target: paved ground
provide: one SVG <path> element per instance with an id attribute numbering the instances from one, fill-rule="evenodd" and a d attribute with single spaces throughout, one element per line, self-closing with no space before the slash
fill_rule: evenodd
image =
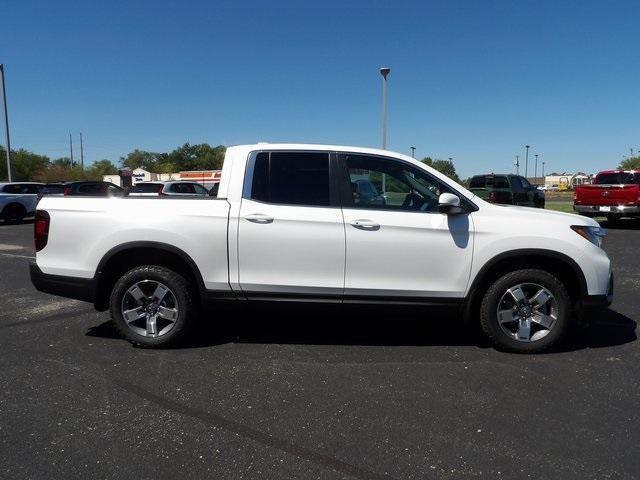
<path id="1" fill-rule="evenodd" d="M 27 264 L 31 251 L 31 225 L 0 226 L 0 477 L 5 478 L 307 478 L 633 478 L 640 473 L 640 387 L 640 347 L 636 339 L 636 323 L 640 318 L 640 281 L 640 227 L 611 230 L 605 246 L 614 262 L 618 293 L 611 310 L 589 330 L 553 353 L 531 356 L 505 354 L 493 350 L 451 321 L 428 323 L 412 312 L 314 309 L 315 318 L 296 310 L 276 311 L 277 321 L 258 309 L 249 313 L 257 320 L 249 324 L 238 311 L 222 327 L 222 336 L 210 323 L 187 348 L 159 351 L 137 349 L 116 337 L 104 313 L 95 313 L 90 305 L 36 293 L 28 281 Z"/>

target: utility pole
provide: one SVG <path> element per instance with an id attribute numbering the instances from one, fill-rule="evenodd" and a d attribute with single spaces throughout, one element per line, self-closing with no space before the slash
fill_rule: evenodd
<path id="1" fill-rule="evenodd" d="M 537 173 L 538 157 L 540 155 L 536 154 L 535 155 L 535 163 L 534 178 L 537 178 Z"/>
<path id="2" fill-rule="evenodd" d="M 528 175 L 528 154 L 530 146 L 529 145 L 525 145 L 526 149 L 525 170 L 525 179 Z"/>
<path id="3" fill-rule="evenodd" d="M 9 131 L 8 110 L 6 96 L 4 68 L 3 64 L 0 64 L 0 76 L 2 83 L 2 90 L 4 110 L 5 127 L 6 143 L 6 161 L 8 181 L 11 182 L 12 178 L 10 156 L 10 138 Z"/>
<path id="4" fill-rule="evenodd" d="M 415 146 L 411 146 L 410 148 L 411 150 L 411 154 L 412 158 L 415 158 L 415 152 L 416 148 Z"/>
<path id="5" fill-rule="evenodd" d="M 516 175 L 519 175 L 519 165 L 520 167 L 519 160 L 519 155 L 515 155 L 515 159 L 516 159 L 514 163 L 516 170 Z"/>
<path id="6" fill-rule="evenodd" d="M 82 132 L 80 132 L 80 151 L 81 165 L 81 169 L 84 170 L 83 151 L 83 139 Z"/>
<path id="7" fill-rule="evenodd" d="M 70 132 L 69 137 L 70 151 L 70 155 L 71 167 L 73 167 L 74 166 L 73 155 L 72 135 Z"/>
<path id="8" fill-rule="evenodd" d="M 544 160 L 542 163 L 542 176 L 544 180 L 545 177 L 545 166 L 546 162 Z"/>

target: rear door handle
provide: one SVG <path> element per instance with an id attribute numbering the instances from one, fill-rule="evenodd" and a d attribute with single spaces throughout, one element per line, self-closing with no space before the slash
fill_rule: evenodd
<path id="1" fill-rule="evenodd" d="M 268 216 L 268 215 L 256 213 L 257 214 L 250 214 L 244 217 L 244 219 L 253 223 L 264 224 L 268 224 L 273 222 L 274 221 L 273 217 Z"/>
<path id="2" fill-rule="evenodd" d="M 380 225 L 370 220 L 363 219 L 359 219 L 351 222 L 352 226 L 358 229 L 369 231 L 376 231 L 380 229 Z"/>

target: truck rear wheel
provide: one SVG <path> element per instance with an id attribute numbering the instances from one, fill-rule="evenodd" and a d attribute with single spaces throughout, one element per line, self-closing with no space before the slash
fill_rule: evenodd
<path id="1" fill-rule="evenodd" d="M 115 284 L 110 297 L 110 309 L 112 321 L 121 335 L 132 343 L 147 347 L 165 347 L 174 344 L 183 337 L 194 320 L 195 312 L 193 297 L 189 284 L 184 277 L 165 267 L 148 265 L 135 268 L 124 274 Z"/>
<path id="2" fill-rule="evenodd" d="M 565 286 L 554 276 L 546 271 L 535 269 L 524 269 L 509 273 L 496 281 L 487 291 L 482 301 L 480 316 L 482 329 L 496 347 L 513 352 L 532 353 L 541 351 L 550 347 L 558 341 L 566 331 L 571 318 L 571 301 Z"/>

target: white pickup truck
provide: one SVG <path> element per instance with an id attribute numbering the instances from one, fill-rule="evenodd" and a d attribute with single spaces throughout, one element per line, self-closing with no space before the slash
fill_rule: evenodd
<path id="1" fill-rule="evenodd" d="M 201 307 L 222 300 L 278 300 L 350 303 L 383 303 L 424 305 L 425 318 L 430 306 L 457 308 L 470 321 L 479 321 L 485 333 L 499 348 L 530 353 L 549 347 L 559 339 L 576 316 L 611 303 L 613 283 L 609 259 L 600 246 L 604 232 L 593 219 L 536 209 L 489 204 L 428 166 L 406 156 L 382 150 L 351 147 L 297 144 L 261 144 L 228 147 L 217 197 L 195 198 L 118 198 L 44 197 L 39 205 L 34 226 L 37 255 L 30 267 L 32 283 L 41 291 L 92 302 L 99 311 L 108 309 L 119 332 L 130 341 L 146 346 L 166 346 L 185 334 Z M 356 188 L 363 181 L 376 188 Z"/>

